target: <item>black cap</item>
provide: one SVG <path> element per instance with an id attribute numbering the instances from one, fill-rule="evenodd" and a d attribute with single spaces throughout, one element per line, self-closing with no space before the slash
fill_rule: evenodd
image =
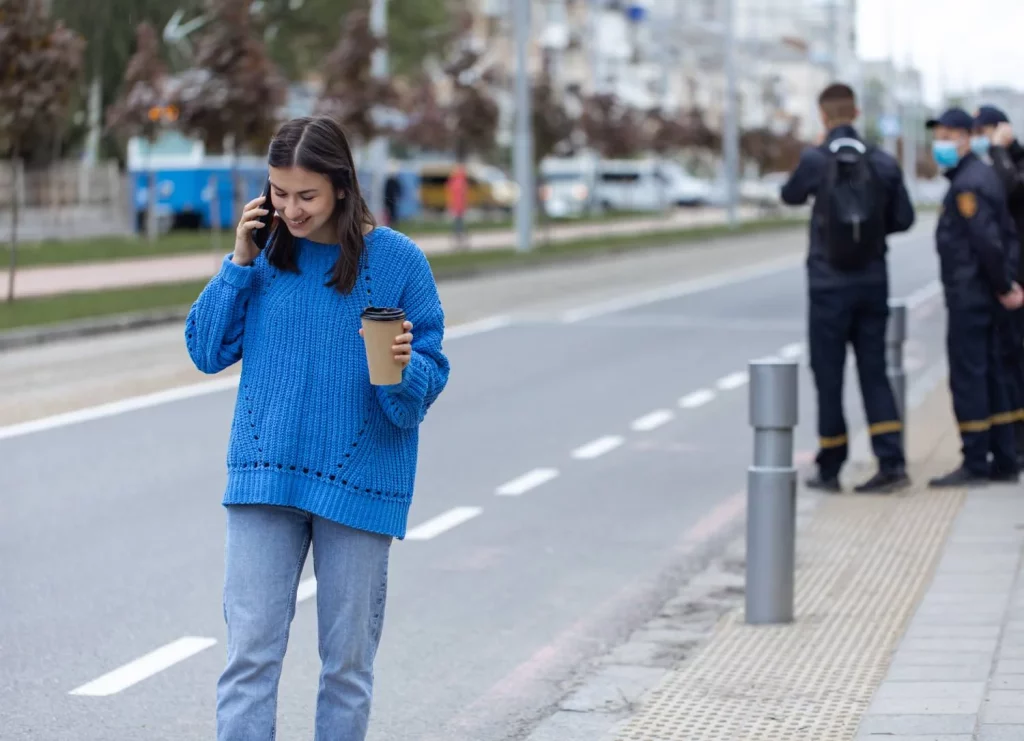
<path id="1" fill-rule="evenodd" d="M 951 108 L 942 113 L 938 118 L 927 121 L 926 127 L 930 129 L 939 126 L 970 131 L 974 128 L 974 117 L 961 108 Z"/>
<path id="2" fill-rule="evenodd" d="M 995 106 L 987 105 L 983 105 L 978 110 L 975 119 L 975 126 L 981 127 L 986 126 L 994 126 L 1003 123 L 1008 123 L 1009 119 L 1003 111 Z"/>

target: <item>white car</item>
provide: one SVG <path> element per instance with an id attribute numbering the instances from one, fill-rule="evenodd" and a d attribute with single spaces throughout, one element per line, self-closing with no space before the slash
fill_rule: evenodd
<path id="1" fill-rule="evenodd" d="M 698 206 L 711 205 L 714 200 L 712 184 L 689 173 L 684 167 L 673 161 L 662 162 L 661 171 L 667 181 L 667 186 L 670 202 L 677 206 Z"/>

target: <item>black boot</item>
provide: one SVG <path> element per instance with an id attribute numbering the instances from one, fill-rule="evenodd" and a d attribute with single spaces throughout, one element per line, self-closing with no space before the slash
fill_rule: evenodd
<path id="1" fill-rule="evenodd" d="M 1018 483 L 1020 479 L 1019 472 L 1015 470 L 1001 470 L 993 467 L 989 479 L 994 483 Z"/>
<path id="2" fill-rule="evenodd" d="M 855 492 L 869 494 L 888 494 L 906 488 L 911 485 L 911 480 L 902 467 L 897 469 L 880 469 L 873 477 L 863 484 L 855 488 Z"/>
<path id="3" fill-rule="evenodd" d="M 989 483 L 990 479 L 989 475 L 975 472 L 963 466 L 946 475 L 933 479 L 929 482 L 929 486 L 933 488 L 954 488 L 972 486 L 978 486 Z"/>
<path id="4" fill-rule="evenodd" d="M 823 477 L 820 473 L 805 480 L 805 486 L 809 489 L 820 491 L 824 493 L 835 494 L 841 493 L 842 489 L 837 475 L 829 478 Z"/>

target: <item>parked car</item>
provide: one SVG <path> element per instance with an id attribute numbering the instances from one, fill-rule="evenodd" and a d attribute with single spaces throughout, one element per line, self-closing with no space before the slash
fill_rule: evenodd
<path id="1" fill-rule="evenodd" d="M 666 210 L 672 204 L 670 179 L 661 170 L 659 161 L 655 159 L 619 160 L 604 159 L 597 164 L 597 174 L 594 198 L 603 210 L 624 211 L 659 212 Z"/>
<path id="2" fill-rule="evenodd" d="M 466 164 L 468 187 L 468 208 L 472 210 L 510 212 L 518 199 L 518 186 L 512 181 L 498 168 L 480 163 L 471 162 Z M 420 164 L 420 198 L 422 207 L 425 211 L 442 212 L 447 209 L 446 184 L 455 166 L 455 162 Z"/>
<path id="3" fill-rule="evenodd" d="M 677 206 L 688 207 L 711 205 L 713 197 L 712 186 L 709 182 L 701 179 L 691 174 L 680 164 L 671 160 L 666 160 L 661 165 L 661 172 L 668 178 L 669 198 L 671 203 Z"/>
<path id="4" fill-rule="evenodd" d="M 582 158 L 547 158 L 541 162 L 539 173 L 540 187 L 540 201 L 547 215 L 552 218 L 561 219 L 579 218 L 599 210 L 594 197 L 594 187 L 596 172 L 593 160 Z"/>

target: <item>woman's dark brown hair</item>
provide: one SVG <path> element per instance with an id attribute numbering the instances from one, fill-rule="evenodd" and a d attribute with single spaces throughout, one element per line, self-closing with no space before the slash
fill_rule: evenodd
<path id="1" fill-rule="evenodd" d="M 275 168 L 297 167 L 326 176 L 330 181 L 335 192 L 341 191 L 345 197 L 336 200 L 334 213 L 340 238 L 340 250 L 327 285 L 347 294 L 354 288 L 359 272 L 360 259 L 365 247 L 363 231 L 366 226 L 376 226 L 376 222 L 360 191 L 352 152 L 342 129 L 332 118 L 320 116 L 291 119 L 282 126 L 269 144 L 268 165 Z M 298 272 L 295 239 L 284 224 L 280 222 L 270 239 L 267 256 L 268 263 L 281 270 Z"/>

